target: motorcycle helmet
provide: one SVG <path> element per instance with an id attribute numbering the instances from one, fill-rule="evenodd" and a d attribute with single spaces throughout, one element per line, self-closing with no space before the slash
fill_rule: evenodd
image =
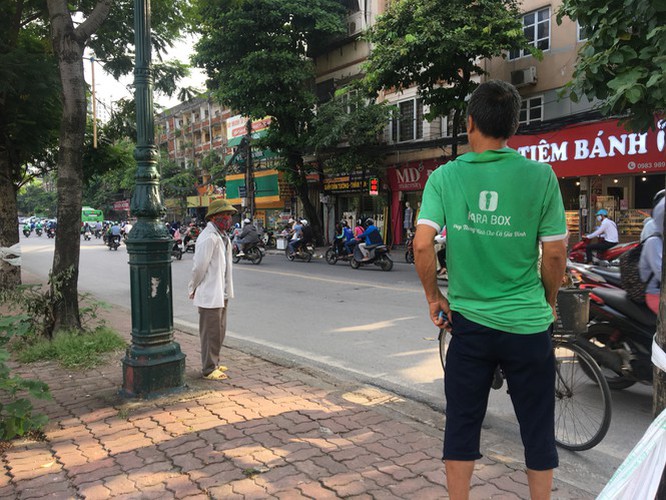
<path id="1" fill-rule="evenodd" d="M 370 218 L 367 218 L 365 222 L 365 226 L 367 227 L 371 225 L 374 225 L 374 220 Z"/>
<path id="2" fill-rule="evenodd" d="M 308 221 L 305 219 L 301 219 L 300 222 L 303 225 L 308 225 Z"/>
<path id="3" fill-rule="evenodd" d="M 653 200 L 653 207 L 655 207 L 659 202 L 664 197 L 666 193 L 666 189 L 662 189 L 654 195 Z"/>
<path id="4" fill-rule="evenodd" d="M 245 224 L 250 224 L 251 222 L 252 221 L 248 218 L 245 218 L 243 222 Z"/>
<path id="5" fill-rule="evenodd" d="M 608 211 L 604 209 L 601 209 L 596 212 L 596 215 L 608 216 Z"/>
<path id="6" fill-rule="evenodd" d="M 235 225 L 233 225 L 237 228 L 240 228 L 240 224 L 239 223 L 235 223 Z"/>

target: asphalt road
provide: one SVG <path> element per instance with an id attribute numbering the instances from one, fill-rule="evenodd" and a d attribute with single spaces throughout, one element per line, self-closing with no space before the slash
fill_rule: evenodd
<path id="1" fill-rule="evenodd" d="M 437 331 L 429 321 L 424 297 L 413 266 L 406 264 L 400 251 L 392 253 L 396 264 L 390 273 L 373 266 L 354 270 L 346 263 L 328 265 L 322 257 L 309 262 L 288 262 L 283 255 L 268 255 L 258 267 L 244 261 L 234 267 L 235 297 L 229 309 L 229 342 L 238 342 L 257 352 L 325 369 L 348 378 L 355 378 L 439 408 L 444 406 L 441 369 L 438 352 Z M 651 386 L 638 385 L 626 390 L 613 392 L 613 416 L 610 430 L 605 439 L 591 451 L 578 453 L 560 451 L 561 465 L 557 475 L 598 492 L 646 430 L 651 421 Z M 91 292 L 104 301 L 130 308 L 128 256 L 124 245 L 117 251 L 109 251 L 99 240 L 81 241 L 79 290 Z M 511 404 L 505 390 L 492 391 L 488 413 L 484 425 L 490 446 L 494 452 L 522 461 L 520 439 Z M 198 318 L 196 310 L 187 297 L 186 287 L 191 269 L 192 254 L 186 254 L 181 261 L 172 262 L 172 292 L 175 324 L 191 331 L 196 331 Z M 46 277 L 51 266 L 54 241 L 32 235 L 29 239 L 21 237 L 24 267 L 32 273 Z"/>

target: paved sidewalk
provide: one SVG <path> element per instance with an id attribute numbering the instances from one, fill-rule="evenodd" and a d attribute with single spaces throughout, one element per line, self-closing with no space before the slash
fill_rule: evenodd
<path id="1" fill-rule="evenodd" d="M 0 499 L 59 498 L 118 498 L 321 499 L 345 498 L 364 499 L 446 499 L 444 467 L 440 459 L 443 417 L 423 406 L 376 389 L 341 380 L 308 369 L 281 366 L 240 351 L 223 348 L 223 359 L 230 367 L 227 381 L 205 381 L 199 378 L 199 338 L 178 331 L 175 335 L 187 357 L 187 392 L 148 401 L 126 401 L 116 396 L 122 380 L 120 352 L 110 356 L 107 364 L 85 372 L 64 370 L 51 363 L 30 364 L 17 370 L 23 376 L 48 382 L 55 400 L 37 404 L 50 417 L 45 441 L 19 441 L 0 455 L 4 472 L 0 479 Z M 472 498 L 516 499 L 529 497 L 522 465 L 501 457 L 489 457 L 478 462 L 473 481 Z M 108 323 L 129 339 L 129 312 L 118 308 L 104 313 Z M 590 498 L 594 496 L 556 480 L 553 498 L 572 499 Z"/>

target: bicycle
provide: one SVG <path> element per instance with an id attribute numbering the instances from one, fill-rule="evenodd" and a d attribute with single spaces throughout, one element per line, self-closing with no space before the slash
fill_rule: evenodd
<path id="1" fill-rule="evenodd" d="M 589 298 L 584 290 L 569 289 L 558 292 L 558 320 L 553 332 L 553 346 L 556 363 L 555 394 L 555 440 L 557 445 L 567 450 L 576 451 L 589 450 L 601 442 L 609 429 L 612 413 L 610 388 L 598 364 L 584 349 L 577 344 L 576 338 L 586 326 L 589 307 Z M 446 348 L 446 330 L 440 329 L 438 340 L 441 364 L 445 374 Z M 504 375 L 498 365 L 491 388 L 498 390 L 504 385 Z M 573 300 L 565 300 L 565 294 L 579 296 Z"/>

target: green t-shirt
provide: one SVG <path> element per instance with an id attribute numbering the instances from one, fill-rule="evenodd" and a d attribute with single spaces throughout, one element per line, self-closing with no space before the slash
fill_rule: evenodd
<path id="1" fill-rule="evenodd" d="M 467 153 L 440 167 L 432 173 L 425 187 L 418 223 L 432 226 L 439 231 L 445 224 L 447 228 L 447 267 L 449 278 L 449 298 L 451 309 L 484 326 L 512 333 L 527 334 L 545 331 L 552 322 L 552 311 L 545 298 L 545 291 L 538 273 L 539 241 L 553 241 L 565 238 L 567 233 L 563 204 L 556 176 L 549 165 L 528 160 L 511 148 L 505 148 L 481 153 Z"/>

